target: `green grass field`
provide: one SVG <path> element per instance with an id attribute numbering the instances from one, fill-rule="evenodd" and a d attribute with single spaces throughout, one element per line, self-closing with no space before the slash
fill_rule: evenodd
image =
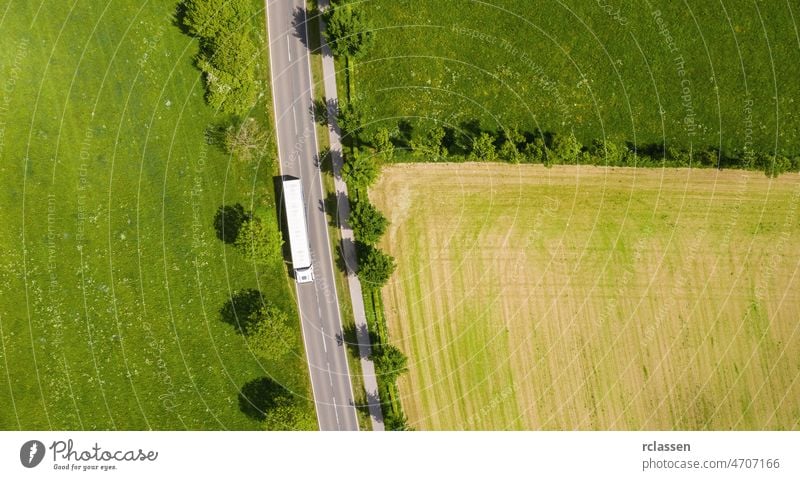
<path id="1" fill-rule="evenodd" d="M 354 66 L 353 98 L 367 106 L 366 129 L 384 124 L 394 128 L 399 120 L 431 119 L 458 129 L 463 123 L 478 118 L 485 129 L 515 126 L 527 131 L 574 132 L 585 145 L 594 138 L 636 142 L 638 146 L 656 143 L 696 149 L 716 146 L 729 153 L 746 148 L 769 152 L 779 150 L 795 156 L 800 150 L 800 83 L 793 81 L 800 56 L 800 39 L 796 25 L 800 9 L 785 2 L 681 2 L 597 2 L 578 0 L 533 3 L 527 0 L 462 1 L 458 0 L 377 0 L 362 3 L 376 31 L 375 47 Z"/>
<path id="2" fill-rule="evenodd" d="M 258 362 L 234 327 L 222 321 L 220 311 L 235 290 L 255 288 L 296 318 L 293 294 L 284 266 L 278 262 L 267 268 L 249 265 L 239 252 L 218 239 L 212 222 L 219 206 L 240 203 L 247 209 L 259 208 L 274 216 L 273 165 L 240 163 L 205 141 L 206 130 L 229 122 L 206 107 L 201 77 L 192 60 L 199 46 L 172 23 L 176 2 L 28 2 L 16 0 L 0 2 L 0 83 L 0 163 L 2 183 L 0 202 L 4 223 L 0 237 L 0 429 L 257 429 L 260 423 L 243 413 L 238 393 L 249 382 L 267 376 L 303 398 L 309 397 L 307 372 L 297 323 L 297 351 L 279 363 Z M 261 97 L 252 114 L 269 125 L 271 101 L 268 95 Z M 263 2 L 254 1 L 253 30 L 265 37 Z M 262 79 L 268 78 L 266 51 L 260 65 Z M 251 392 L 267 383 L 250 383 Z"/>
<path id="3" fill-rule="evenodd" d="M 635 430 L 706 429 L 800 429 L 800 272 L 800 177 L 791 173 L 772 181 L 759 172 L 670 169 L 619 169 L 468 164 L 402 164 L 386 168 L 369 196 L 392 222 L 381 246 L 397 259 L 398 267 L 383 294 L 391 341 L 409 356 L 410 373 L 399 378 L 401 401 L 412 425 L 419 429 L 631 429 Z"/>

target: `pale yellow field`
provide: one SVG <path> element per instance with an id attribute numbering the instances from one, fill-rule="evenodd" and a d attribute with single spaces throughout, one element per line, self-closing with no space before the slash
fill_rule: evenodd
<path id="1" fill-rule="evenodd" d="M 393 223 L 381 246 L 398 259 L 398 269 L 383 292 L 391 340 L 410 356 L 410 372 L 400 379 L 401 400 L 413 427 L 425 429 L 800 429 L 800 177 L 794 173 L 772 181 L 759 172 L 518 166 L 494 164 L 420 164 L 388 167 L 369 195 Z"/>

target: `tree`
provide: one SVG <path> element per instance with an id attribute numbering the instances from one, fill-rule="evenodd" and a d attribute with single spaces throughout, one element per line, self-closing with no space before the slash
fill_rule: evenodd
<path id="1" fill-rule="evenodd" d="M 766 166 L 764 171 L 767 176 L 774 178 L 787 171 L 791 170 L 792 166 L 792 160 L 783 155 L 777 154 L 778 155 L 771 156 L 771 160 Z"/>
<path id="2" fill-rule="evenodd" d="M 438 161 L 445 160 L 447 156 L 447 151 L 443 146 L 442 142 L 445 136 L 445 129 L 440 125 L 436 124 L 428 129 L 418 129 L 410 142 L 410 146 L 412 150 L 412 155 L 416 157 L 421 158 L 427 161 Z"/>
<path id="3" fill-rule="evenodd" d="M 514 128 L 504 130 L 504 138 L 499 153 L 499 157 L 503 160 L 514 164 L 519 163 L 523 160 L 523 156 L 517 145 L 525 141 L 524 137 Z"/>
<path id="4" fill-rule="evenodd" d="M 396 347 L 389 344 L 382 344 L 372 356 L 375 366 L 377 374 L 381 376 L 388 382 L 392 383 L 396 380 L 398 376 L 408 371 L 408 359 L 405 354 Z"/>
<path id="5" fill-rule="evenodd" d="M 226 130 L 224 138 L 224 143 L 226 150 L 237 158 L 243 161 L 249 161 L 253 158 L 253 154 L 258 154 L 266 148 L 269 137 L 258 122 L 252 118 L 247 118 L 238 128 L 230 127 Z"/>
<path id="6" fill-rule="evenodd" d="M 254 313 L 246 332 L 249 346 L 257 356 L 271 361 L 278 360 L 292 351 L 295 346 L 295 339 L 294 332 L 288 327 L 288 316 L 284 311 L 268 303 Z"/>
<path id="7" fill-rule="evenodd" d="M 595 164 L 600 165 L 606 165 L 613 166 L 620 165 L 622 161 L 622 155 L 615 143 L 606 139 L 594 139 L 589 148 L 589 152 Z"/>
<path id="8" fill-rule="evenodd" d="M 342 56 L 359 57 L 374 43 L 374 36 L 370 26 L 365 20 L 361 9 L 349 4 L 332 7 L 326 11 L 325 17 L 327 24 L 325 35 L 332 52 L 336 56 Z"/>
<path id="9" fill-rule="evenodd" d="M 524 158 L 527 163 L 545 163 L 549 154 L 546 147 L 544 140 L 539 134 L 535 138 L 525 144 L 524 149 Z"/>
<path id="10" fill-rule="evenodd" d="M 394 144 L 392 143 L 390 134 L 387 128 L 383 127 L 376 132 L 373 138 L 373 142 L 377 152 L 383 162 L 389 162 L 393 159 L 394 153 Z"/>
<path id="11" fill-rule="evenodd" d="M 384 233 L 388 225 L 388 221 L 383 214 L 368 201 L 366 199 L 355 202 L 351 211 L 348 217 L 348 222 L 354 231 L 356 238 L 360 241 L 371 245 L 376 243 Z"/>
<path id="12" fill-rule="evenodd" d="M 384 420 L 385 428 L 390 431 L 407 431 L 414 429 L 407 424 L 407 417 L 401 412 L 397 414 L 391 411 L 384 414 Z"/>
<path id="13" fill-rule="evenodd" d="M 565 135 L 554 134 L 552 142 L 553 147 L 552 149 L 555 156 L 555 163 L 572 163 L 576 161 L 578 154 L 582 151 L 582 146 L 573 133 Z"/>
<path id="14" fill-rule="evenodd" d="M 380 288 L 387 282 L 396 267 L 394 260 L 391 256 L 372 246 L 362 244 L 360 247 L 358 276 L 361 281 L 371 288 Z"/>
<path id="15" fill-rule="evenodd" d="M 257 217 L 252 217 L 243 222 L 240 227 L 234 243 L 237 248 L 251 261 L 258 264 L 267 264 L 275 261 L 281 258 L 281 250 L 283 243 L 283 239 L 276 222 L 264 221 Z"/>
<path id="16" fill-rule="evenodd" d="M 348 156 L 342 168 L 342 175 L 348 184 L 356 188 L 366 189 L 376 180 L 379 173 L 378 167 L 373 158 L 356 150 L 353 154 Z"/>
<path id="17" fill-rule="evenodd" d="M 345 106 L 339 109 L 337 116 L 337 121 L 340 128 L 345 137 L 350 136 L 353 140 L 357 139 L 359 131 L 364 123 L 364 113 L 359 104 L 355 102 L 348 102 Z"/>
<path id="18" fill-rule="evenodd" d="M 254 62 L 258 55 L 258 51 L 247 33 L 234 32 L 229 34 L 216 37 L 208 41 L 206 47 L 198 56 L 197 64 L 204 75 L 206 87 L 206 101 L 214 108 L 224 113 L 239 115 L 247 112 L 255 103 L 257 96 L 257 88 Z"/>
<path id="19" fill-rule="evenodd" d="M 246 0 L 185 0 L 182 5 L 183 10 L 182 23 L 191 35 L 206 38 L 211 38 L 240 28 L 244 21 L 248 20 L 252 14 L 251 9 L 252 3 Z"/>
<path id="20" fill-rule="evenodd" d="M 266 431 L 310 431 L 319 430 L 316 419 L 309 408 L 299 405 L 290 403 L 283 400 L 280 404 L 266 411 L 263 424 Z"/>
<path id="21" fill-rule="evenodd" d="M 488 132 L 482 132 L 473 142 L 472 149 L 469 156 L 470 160 L 479 160 L 492 162 L 497 160 L 497 153 L 495 145 L 496 138 Z"/>

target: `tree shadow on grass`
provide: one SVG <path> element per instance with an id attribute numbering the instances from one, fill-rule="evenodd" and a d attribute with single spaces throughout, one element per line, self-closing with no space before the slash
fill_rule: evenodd
<path id="1" fill-rule="evenodd" d="M 222 321 L 231 325 L 236 328 L 239 333 L 245 334 L 257 323 L 254 314 L 263 306 L 264 302 L 261 291 L 253 289 L 245 289 L 236 292 L 226 301 L 220 311 Z"/>
<path id="2" fill-rule="evenodd" d="M 218 208 L 213 221 L 215 230 L 218 238 L 228 244 L 233 244 L 238 236 L 241 227 L 244 222 L 250 219 L 250 215 L 245 210 L 241 204 L 238 203 L 233 205 L 223 205 Z"/>
<path id="3" fill-rule="evenodd" d="M 272 379 L 267 377 L 262 377 L 247 382 L 241 389 L 238 396 L 240 410 L 246 415 L 254 420 L 263 421 L 268 410 L 284 402 L 291 397 L 291 393 L 284 387 Z"/>

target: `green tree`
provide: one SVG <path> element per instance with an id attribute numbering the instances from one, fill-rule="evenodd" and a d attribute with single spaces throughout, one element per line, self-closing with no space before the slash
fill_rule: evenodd
<path id="1" fill-rule="evenodd" d="M 252 118 L 248 118 L 237 127 L 230 127 L 226 130 L 224 138 L 224 143 L 226 150 L 240 160 L 248 162 L 253 158 L 254 154 L 257 155 L 264 151 L 268 144 L 269 137 L 258 122 Z"/>
<path id="2" fill-rule="evenodd" d="M 778 154 L 778 155 L 771 156 L 771 160 L 767 164 L 764 171 L 767 176 L 774 178 L 792 169 L 792 160 L 783 155 Z"/>
<path id="3" fill-rule="evenodd" d="M 524 160 L 529 163 L 545 163 L 550 152 L 547 149 L 544 140 L 541 136 L 536 136 L 534 139 L 524 145 Z"/>
<path id="4" fill-rule="evenodd" d="M 366 21 L 361 9 L 351 4 L 343 4 L 334 6 L 326 11 L 325 16 L 327 27 L 324 34 L 334 56 L 342 56 L 359 57 L 374 43 L 374 35 L 370 26 Z"/>
<path id="5" fill-rule="evenodd" d="M 294 333 L 288 325 L 288 316 L 284 311 L 270 304 L 263 306 L 253 314 L 246 331 L 248 344 L 256 355 L 270 361 L 278 360 L 291 352 L 295 346 L 295 338 Z"/>
<path id="6" fill-rule="evenodd" d="M 182 5 L 183 9 L 182 23 L 191 35 L 206 38 L 211 38 L 237 30 L 246 21 L 251 17 L 252 12 L 251 7 L 252 3 L 246 0 L 185 0 Z"/>
<path id="7" fill-rule="evenodd" d="M 381 376 L 388 382 L 392 383 L 396 380 L 398 376 L 408 371 L 408 359 L 405 354 L 392 344 L 384 344 L 376 349 L 376 353 L 372 355 L 377 374 Z"/>
<path id="8" fill-rule="evenodd" d="M 251 261 L 258 264 L 267 264 L 275 262 L 281 259 L 281 250 L 283 243 L 283 239 L 276 222 L 270 221 L 265 221 L 257 217 L 252 217 L 243 222 L 240 227 L 234 243 L 237 248 Z"/>
<path id="9" fill-rule="evenodd" d="M 263 424 L 266 431 L 310 431 L 319 430 L 316 419 L 309 408 L 287 402 L 282 400 L 280 404 L 266 411 Z"/>
<path id="10" fill-rule="evenodd" d="M 337 114 L 337 122 L 342 132 L 345 137 L 349 136 L 354 140 L 358 138 L 359 131 L 364 123 L 364 113 L 359 104 L 355 102 L 348 102 L 344 107 L 340 108 Z"/>
<path id="11" fill-rule="evenodd" d="M 390 411 L 384 415 L 384 420 L 385 428 L 390 431 L 409 431 L 414 429 L 408 425 L 407 421 L 407 417 L 401 412 L 396 414 Z"/>
<path id="12" fill-rule="evenodd" d="M 594 139 L 589 148 L 589 153 L 591 156 L 594 164 L 601 165 L 606 165 L 613 166 L 620 165 L 622 161 L 622 154 L 615 143 L 606 139 Z"/>
<path id="13" fill-rule="evenodd" d="M 412 155 L 427 161 L 441 161 L 446 159 L 447 155 L 447 150 L 443 145 L 443 140 L 446 133 L 444 129 L 441 125 L 436 124 L 427 129 L 418 129 L 410 142 L 410 146 L 412 150 Z"/>
<path id="14" fill-rule="evenodd" d="M 346 182 L 354 188 L 365 189 L 369 187 L 376 179 L 379 173 L 379 168 L 373 158 L 359 151 L 355 151 L 353 154 L 348 156 L 342 168 L 342 175 Z"/>
<path id="15" fill-rule="evenodd" d="M 385 231 L 388 225 L 388 221 L 383 214 L 368 201 L 365 198 L 354 203 L 353 207 L 348 216 L 348 222 L 352 228 L 358 240 L 367 244 L 373 245 L 378 241 Z"/>
<path id="16" fill-rule="evenodd" d="M 497 152 L 495 144 L 496 138 L 488 132 L 482 132 L 473 142 L 472 149 L 469 156 L 471 161 L 479 160 L 491 162 L 497 160 Z"/>
<path id="17" fill-rule="evenodd" d="M 394 144 L 392 143 L 390 133 L 386 127 L 378 129 L 373 138 L 373 142 L 377 152 L 383 162 L 388 163 L 393 159 L 394 153 Z"/>
<path id="18" fill-rule="evenodd" d="M 552 150 L 556 157 L 552 163 L 574 163 L 582 149 L 582 146 L 573 133 L 566 135 L 554 134 L 552 142 L 553 147 Z"/>
<path id="19" fill-rule="evenodd" d="M 371 288 L 380 288 L 387 282 L 396 267 L 395 261 L 391 256 L 372 246 L 366 245 L 360 245 L 359 264 L 359 268 L 357 274 L 362 283 Z"/>
<path id="20" fill-rule="evenodd" d="M 523 155 L 519 150 L 518 145 L 524 142 L 525 138 L 519 132 L 516 128 L 511 128 L 504 131 L 503 140 L 501 147 L 498 154 L 501 159 L 510 163 L 520 163 L 523 159 Z"/>
<path id="21" fill-rule="evenodd" d="M 247 33 L 235 33 L 214 38 L 208 42 L 207 48 L 202 51 L 197 60 L 197 64 L 204 75 L 206 87 L 206 101 L 214 108 L 224 113 L 239 115 L 246 113 L 255 103 L 258 91 L 255 70 L 255 60 L 258 55 L 258 51 Z"/>

